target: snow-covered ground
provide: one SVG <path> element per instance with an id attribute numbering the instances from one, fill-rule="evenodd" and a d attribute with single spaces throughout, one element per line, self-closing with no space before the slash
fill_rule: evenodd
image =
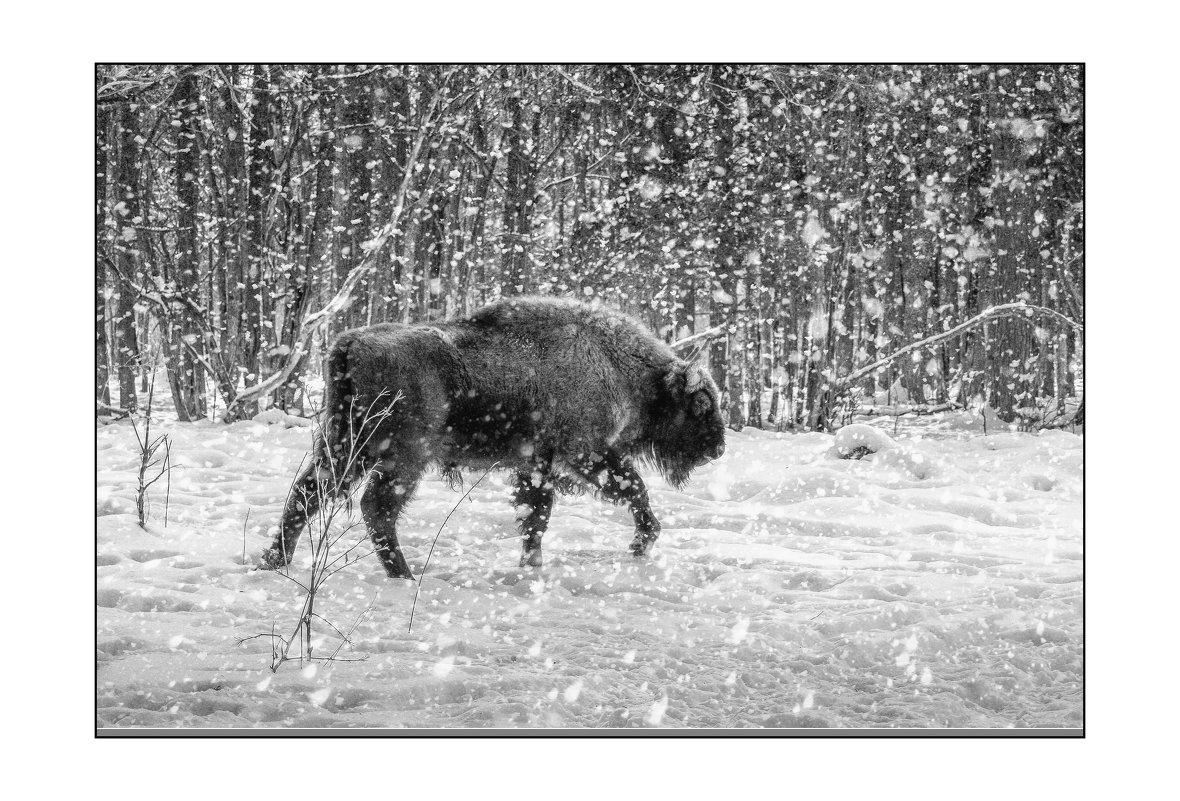
<path id="1" fill-rule="evenodd" d="M 269 539 L 290 482 L 310 443 L 310 428 L 273 423 L 157 423 L 157 431 L 172 435 L 174 461 L 165 527 L 165 482 L 153 486 L 147 532 L 136 525 L 133 491 L 139 453 L 128 421 L 99 427 L 97 492 L 98 726 L 131 727 L 1080 727 L 1082 720 L 1082 437 L 1066 432 L 982 434 L 967 415 L 873 422 L 878 434 L 844 435 L 840 446 L 873 445 L 862 461 L 840 459 L 831 434 L 731 433 L 725 458 L 699 471 L 683 493 L 649 479 L 663 532 L 650 558 L 636 561 L 625 553 L 632 534 L 629 513 L 587 495 L 560 498 L 545 543 L 545 567 L 522 570 L 505 475 L 490 475 L 456 511 L 439 536 L 421 590 L 412 630 L 406 632 L 415 585 L 387 578 L 371 556 L 332 576 L 317 599 L 321 655 L 340 643 L 331 625 L 353 634 L 336 662 L 286 663 L 273 673 L 268 638 L 240 639 L 294 628 L 302 600 L 294 582 L 249 565 Z M 432 474 L 407 512 L 401 538 L 410 564 L 419 576 L 435 533 L 461 496 Z M 311 553 L 304 539 L 291 574 L 299 578 Z"/>

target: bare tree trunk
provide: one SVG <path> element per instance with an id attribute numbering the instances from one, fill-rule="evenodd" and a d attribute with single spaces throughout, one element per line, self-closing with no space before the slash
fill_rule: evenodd
<path id="1" fill-rule="evenodd" d="M 1032 212 L 1027 191 L 1014 189 L 1006 175 L 1022 170 L 1024 164 L 1023 143 L 998 126 L 993 151 L 1001 179 L 993 194 L 997 219 L 991 290 L 992 304 L 1016 301 L 1025 290 L 1026 266 L 1029 248 L 1027 237 Z M 1028 362 L 1031 353 L 1029 328 L 1009 321 L 998 321 L 988 342 L 989 401 L 1000 420 L 1010 424 L 1022 416 L 1021 408 L 1031 405 L 1035 382 L 1029 380 L 1033 370 Z"/>
<path id="2" fill-rule="evenodd" d="M 525 147 L 525 133 L 523 105 L 519 92 L 511 90 L 507 101 L 508 123 L 505 128 L 502 149 L 507 151 L 507 167 L 503 223 L 504 230 L 501 242 L 502 275 L 501 294 L 505 296 L 521 294 L 530 291 L 526 263 L 525 241 L 528 215 L 526 207 L 527 178 L 530 167 Z"/>
<path id="3" fill-rule="evenodd" d="M 254 77 L 252 116 L 250 128 L 245 230 L 246 274 L 244 278 L 243 316 L 241 329 L 243 344 L 240 361 L 246 372 L 245 381 L 247 388 L 260 383 L 263 377 L 261 356 L 266 346 L 264 325 L 264 300 L 268 291 L 267 278 L 269 259 L 269 228 L 266 212 L 271 191 L 270 185 L 275 166 L 274 159 L 270 85 L 264 65 L 254 65 Z M 250 404 L 243 414 L 249 416 L 256 412 L 257 404 Z"/>
<path id="4" fill-rule="evenodd" d="M 116 127 L 118 146 L 113 214 L 116 223 L 115 234 L 115 260 L 125 275 L 136 275 L 140 244 L 136 220 L 140 214 L 140 206 L 138 165 L 137 120 L 130 104 L 124 104 L 120 109 Z M 119 406 L 129 412 L 138 408 L 135 379 L 135 371 L 141 359 L 135 325 L 135 299 L 126 287 L 117 286 L 114 327 L 115 365 L 118 374 L 119 392 Z"/>
<path id="5" fill-rule="evenodd" d="M 475 196 L 478 202 L 469 240 L 469 256 L 466 260 L 465 276 L 468 289 L 463 298 L 465 311 L 470 311 L 469 307 L 474 299 L 469 296 L 475 294 L 480 302 L 487 289 L 483 254 L 484 248 L 484 235 L 488 216 L 487 212 L 492 196 L 491 192 L 495 170 L 499 159 L 498 152 L 491 153 L 483 120 L 483 108 L 477 104 L 474 113 L 472 132 L 477 160 L 481 168 L 482 174 Z M 475 278 L 474 293 L 470 286 L 473 259 L 480 273 Z"/>
<path id="6" fill-rule="evenodd" d="M 745 377 L 745 387 L 748 398 L 746 423 L 752 427 L 761 429 L 763 416 L 761 398 L 764 385 L 762 366 L 762 348 L 760 319 L 746 319 L 745 327 L 749 341 L 747 347 L 744 367 Z"/>
<path id="7" fill-rule="evenodd" d="M 282 344 L 290 348 L 297 348 L 301 324 L 313 299 L 317 299 L 325 278 L 331 274 L 334 251 L 333 221 L 336 214 L 334 172 L 336 160 L 335 149 L 335 138 L 330 130 L 334 114 L 331 103 L 325 102 L 321 107 L 321 119 L 325 129 L 316 147 L 315 194 L 306 250 L 305 281 L 300 289 L 299 301 L 286 316 Z M 298 402 L 299 379 L 307 370 L 310 355 L 305 352 L 281 390 L 276 392 L 280 408 L 290 411 Z"/>
<path id="8" fill-rule="evenodd" d="M 96 400 L 103 405 L 109 406 L 111 402 L 109 383 L 110 368 L 109 345 L 106 334 L 108 322 L 107 304 L 105 294 L 105 268 L 100 264 L 96 264 L 96 349 L 95 353 L 96 373 Z"/>
<path id="9" fill-rule="evenodd" d="M 225 68 L 225 76 L 216 100 L 221 150 L 221 168 L 224 188 L 219 226 L 219 245 L 222 267 L 218 272 L 215 283 L 217 318 L 218 347 L 228 365 L 237 365 L 242 342 L 241 327 L 244 318 L 243 307 L 249 273 L 243 239 L 248 183 L 246 160 L 247 125 L 241 106 L 245 101 L 239 84 L 240 66 L 232 65 Z M 234 374 L 235 381 L 241 376 Z"/>
<path id="10" fill-rule="evenodd" d="M 107 330 L 109 319 L 106 296 L 106 269 L 101 259 L 96 259 L 95 285 L 96 289 L 95 323 L 96 327 L 96 401 L 108 407 L 111 401 L 109 386 L 110 360 Z M 96 256 L 106 249 L 105 224 L 107 197 L 108 147 L 108 114 L 100 108 L 96 121 L 96 157 L 95 212 Z"/>
<path id="11" fill-rule="evenodd" d="M 441 187 L 435 187 L 431 193 L 421 216 L 417 239 L 418 263 L 422 265 L 423 274 L 422 297 L 422 320 L 433 320 L 441 318 L 442 268 L 445 256 L 445 220 L 444 211 L 446 203 Z"/>
<path id="12" fill-rule="evenodd" d="M 178 209 L 177 213 L 178 227 L 176 242 L 176 292 L 200 303 L 198 226 L 197 217 L 199 198 L 198 90 L 196 76 L 188 75 L 181 80 L 176 91 L 178 109 L 176 133 L 177 141 L 175 164 Z M 182 423 L 206 417 L 205 381 L 203 372 L 185 342 L 199 353 L 204 354 L 206 346 L 199 328 L 193 324 L 188 315 L 183 315 L 178 323 L 173 323 L 168 350 L 167 367 L 176 411 Z"/>
<path id="13" fill-rule="evenodd" d="M 716 181 L 718 227 L 716 255 L 717 265 L 717 283 L 713 293 L 713 313 L 710 319 L 710 325 L 724 324 L 730 332 L 729 342 L 718 342 L 710 353 L 714 376 L 721 391 L 729 427 L 739 431 L 745 423 L 745 410 L 741 397 L 744 335 L 738 323 L 738 276 L 744 255 L 739 228 L 741 175 L 735 152 L 736 127 L 738 112 L 729 96 L 722 94 L 718 97 L 719 120 L 717 124 L 717 164 L 720 169 L 720 179 Z M 727 84 L 730 79 L 726 68 L 722 68 L 717 77 L 719 84 Z"/>
<path id="14" fill-rule="evenodd" d="M 337 265 L 337 277 L 339 282 L 366 257 L 363 245 L 371 238 L 372 209 L 371 196 L 373 185 L 370 165 L 374 158 L 372 122 L 373 118 L 372 88 L 366 79 L 350 85 L 344 91 L 341 119 L 344 152 L 342 160 L 342 180 L 344 185 L 341 247 Z M 344 328 L 363 324 L 363 306 L 356 304 L 343 313 L 339 322 Z M 366 275 L 358 288 L 359 293 L 368 292 L 372 280 Z"/>

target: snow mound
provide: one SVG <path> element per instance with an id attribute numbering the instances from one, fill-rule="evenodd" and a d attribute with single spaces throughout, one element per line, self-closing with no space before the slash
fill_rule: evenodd
<path id="1" fill-rule="evenodd" d="M 873 464 L 887 467 L 906 474 L 920 481 L 941 477 L 943 472 L 943 464 L 928 453 L 917 447 L 906 445 L 883 450 L 873 455 Z"/>
<path id="2" fill-rule="evenodd" d="M 836 433 L 834 447 L 838 455 L 842 458 L 859 458 L 865 455 L 893 449 L 897 447 L 897 443 L 890 437 L 878 428 L 865 424 L 851 424 L 843 427 Z"/>

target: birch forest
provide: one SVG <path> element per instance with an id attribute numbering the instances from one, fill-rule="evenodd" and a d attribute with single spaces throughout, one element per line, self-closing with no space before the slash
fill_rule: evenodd
<path id="1" fill-rule="evenodd" d="M 102 64 L 96 67 L 96 401 L 99 415 L 128 415 L 146 402 L 150 376 L 165 377 L 180 421 L 246 419 L 271 406 L 308 416 L 325 346 L 343 329 L 383 322 L 415 323 L 461 316 L 498 297 L 526 294 L 569 296 L 624 309 L 685 354 L 706 360 L 724 395 L 728 424 L 783 430 L 831 430 L 855 414 L 985 407 L 1002 423 L 1027 428 L 1081 422 L 1084 292 L 1084 70 L 1072 65 L 629 65 Z"/>

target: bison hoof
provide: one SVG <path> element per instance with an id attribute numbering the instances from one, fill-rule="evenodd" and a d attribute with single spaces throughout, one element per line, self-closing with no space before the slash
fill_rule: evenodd
<path id="1" fill-rule="evenodd" d="M 265 570 L 276 570 L 287 566 L 290 562 L 290 556 L 285 554 L 279 549 L 271 547 L 262 552 L 259 559 L 259 568 Z"/>
<path id="2" fill-rule="evenodd" d="M 384 569 L 388 578 L 400 578 L 414 581 L 414 576 L 409 566 L 400 550 L 396 550 L 392 556 L 387 556 L 379 552 Z"/>
<path id="3" fill-rule="evenodd" d="M 542 552 L 539 548 L 534 550 L 524 551 L 520 558 L 519 567 L 542 567 Z"/>
<path id="4" fill-rule="evenodd" d="M 392 578 L 399 578 L 414 581 L 414 575 L 407 566 L 402 570 L 386 565 L 385 570 L 387 577 Z"/>
<path id="5" fill-rule="evenodd" d="M 650 532 L 638 532 L 628 548 L 635 557 L 641 557 L 647 554 L 657 538 L 658 534 Z"/>

